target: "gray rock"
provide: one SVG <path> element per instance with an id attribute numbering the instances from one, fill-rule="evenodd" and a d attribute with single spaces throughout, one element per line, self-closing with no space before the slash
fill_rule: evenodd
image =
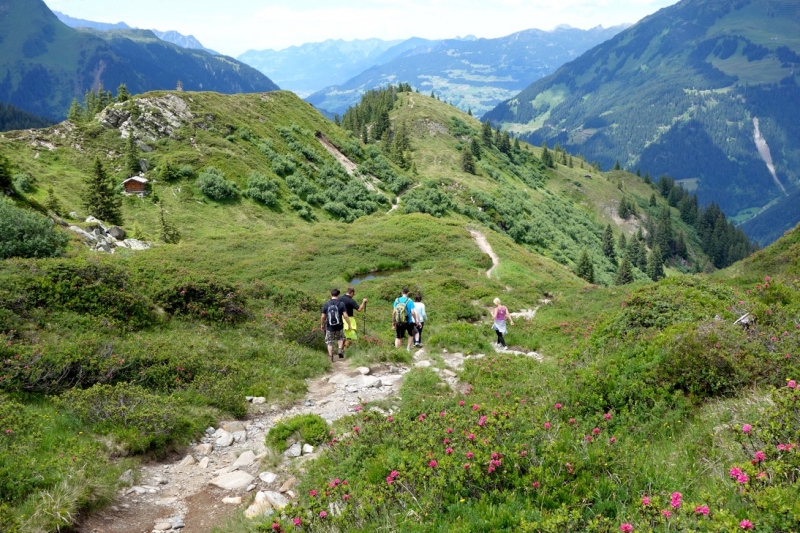
<path id="1" fill-rule="evenodd" d="M 215 442 L 214 446 L 218 448 L 223 447 L 227 447 L 233 444 L 234 440 L 234 436 L 226 431 L 224 430 L 218 430 L 215 434 L 217 438 Z"/>
<path id="2" fill-rule="evenodd" d="M 265 496 L 267 500 L 271 505 L 275 509 L 279 510 L 285 507 L 290 503 L 288 499 L 282 494 L 277 492 L 271 491 L 266 491 Z"/>
<path id="3" fill-rule="evenodd" d="M 147 243 L 139 240 L 133 239 L 125 239 L 124 241 L 128 248 L 135 250 L 146 250 L 150 248 L 150 245 Z"/>
<path id="4" fill-rule="evenodd" d="M 67 215 L 72 219 L 77 220 L 80 218 L 77 212 L 72 211 Z"/>
<path id="5" fill-rule="evenodd" d="M 254 462 L 255 462 L 255 455 L 253 451 L 247 450 L 241 454 L 233 464 L 233 466 L 239 468 L 248 466 Z"/>
<path id="6" fill-rule="evenodd" d="M 265 501 L 256 502 L 251 505 L 245 512 L 245 518 L 252 519 L 265 514 L 272 511 L 271 505 L 268 501 L 264 500 Z"/>
<path id="7" fill-rule="evenodd" d="M 226 431 L 230 433 L 234 433 L 245 430 L 245 424 L 240 421 L 233 421 L 229 422 L 225 422 L 221 423 L 220 427 Z"/>
<path id="8" fill-rule="evenodd" d="M 266 404 L 266 398 L 264 397 L 255 397 L 252 399 L 252 403 L 256 405 Z"/>
<path id="9" fill-rule="evenodd" d="M 211 481 L 212 484 L 225 490 L 238 490 L 243 489 L 252 483 L 255 478 L 245 472 L 239 471 L 235 471 L 220 476 Z"/>
<path id="10" fill-rule="evenodd" d="M 110 236 L 119 241 L 120 240 L 124 241 L 126 237 L 126 233 L 125 230 L 117 226 L 112 226 L 114 227 L 109 228 L 108 233 Z"/>
<path id="11" fill-rule="evenodd" d="M 208 427 L 205 431 L 206 434 L 211 435 L 215 434 L 216 430 L 216 429 L 212 427 Z"/>
<path id="12" fill-rule="evenodd" d="M 277 479 L 278 475 L 271 472 L 266 471 L 259 474 L 259 478 L 265 483 L 269 484 L 274 482 Z"/>
<path id="13" fill-rule="evenodd" d="M 302 447 L 300 443 L 295 443 L 289 447 L 284 453 L 285 456 L 290 457 L 300 457 L 302 453 Z"/>
<path id="14" fill-rule="evenodd" d="M 414 366 L 418 368 L 427 368 L 431 367 L 431 361 L 427 360 L 423 360 L 415 363 Z"/>
<path id="15" fill-rule="evenodd" d="M 213 449 L 213 445 L 210 443 L 205 443 L 197 446 L 195 448 L 198 454 L 203 455 L 208 455 L 212 453 Z"/>
<path id="16" fill-rule="evenodd" d="M 127 470 L 118 478 L 120 482 L 124 484 L 131 485 L 133 482 L 133 473 L 131 469 Z"/>
<path id="17" fill-rule="evenodd" d="M 292 476 L 283 483 L 279 490 L 280 493 L 285 493 L 295 487 L 300 483 L 296 477 Z"/>
<path id="18" fill-rule="evenodd" d="M 178 465 L 182 467 L 189 466 L 196 464 L 197 461 L 195 459 L 192 455 L 187 455 Z"/>
<path id="19" fill-rule="evenodd" d="M 237 505 L 238 505 L 242 503 L 242 497 L 226 497 L 221 501 L 226 504 Z"/>
<path id="20" fill-rule="evenodd" d="M 172 529 L 172 523 L 170 522 L 162 522 L 157 524 L 156 524 L 154 529 L 158 531 L 167 531 L 171 529 Z"/>
<path id="21" fill-rule="evenodd" d="M 100 224 L 101 222 L 100 220 L 92 216 L 88 216 L 85 220 L 86 223 L 95 223 Z"/>
<path id="22" fill-rule="evenodd" d="M 357 370 L 361 375 L 369 375 L 371 371 L 369 367 L 358 367 Z"/>
<path id="23" fill-rule="evenodd" d="M 92 242 L 98 241 L 95 235 L 86 231 L 79 227 L 72 225 L 74 226 L 69 226 L 68 230 L 75 232 L 85 240 Z"/>
<path id="24" fill-rule="evenodd" d="M 309 444 L 304 444 L 302 448 L 302 452 L 305 456 L 305 454 L 310 454 L 314 453 L 314 446 L 313 446 Z"/>
<path id="25" fill-rule="evenodd" d="M 248 492 L 250 492 L 256 488 L 256 484 L 251 484 L 247 486 L 245 490 Z"/>
<path id="26" fill-rule="evenodd" d="M 242 430 L 243 431 L 238 431 L 233 433 L 232 435 L 234 439 L 234 441 L 238 443 L 247 441 L 246 440 L 246 431 Z"/>
<path id="27" fill-rule="evenodd" d="M 208 467 L 210 460 L 211 459 L 207 456 L 206 456 L 198 463 L 198 467 L 202 469 L 206 469 Z"/>
<path id="28" fill-rule="evenodd" d="M 346 383 L 348 387 L 367 388 L 373 387 L 380 386 L 380 380 L 376 377 L 364 375 L 360 375 L 360 376 L 349 379 Z"/>

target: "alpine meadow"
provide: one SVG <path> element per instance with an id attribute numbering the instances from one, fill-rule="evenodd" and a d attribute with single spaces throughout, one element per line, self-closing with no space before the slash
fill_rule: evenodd
<path id="1" fill-rule="evenodd" d="M 599 151 L 587 161 L 570 139 L 537 138 L 536 147 L 496 121 L 474 116 L 402 80 L 370 91 L 333 121 L 289 90 L 232 94 L 189 90 L 88 90 L 57 125 L 7 105 L 0 110 L 17 129 L 0 133 L 0 529 L 7 533 L 294 532 L 616 532 L 795 533 L 800 524 L 800 228 L 790 229 L 762 249 L 727 216 L 724 202 L 710 202 L 677 174 L 652 167 L 630 172 L 627 158 L 601 171 Z M 355 292 L 356 335 L 340 358 L 327 356 L 324 303 L 350 286 Z M 392 304 L 405 287 L 426 315 L 417 346 L 396 348 Z M 507 347 L 495 344 L 497 300 L 509 309 Z"/>

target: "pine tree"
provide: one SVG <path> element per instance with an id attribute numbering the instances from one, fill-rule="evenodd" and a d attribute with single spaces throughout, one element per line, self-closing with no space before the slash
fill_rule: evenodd
<path id="1" fill-rule="evenodd" d="M 657 200 L 655 194 L 653 193 L 650 198 L 649 200 L 649 204 L 651 207 L 655 207 L 657 204 Z"/>
<path id="2" fill-rule="evenodd" d="M 687 259 L 687 255 L 688 251 L 683 232 L 679 232 L 677 239 L 676 237 L 675 247 L 675 251 L 676 255 L 684 259 Z"/>
<path id="3" fill-rule="evenodd" d="M 461 165 L 461 169 L 466 172 L 470 174 L 475 174 L 475 167 L 474 160 L 471 151 L 465 148 L 462 151 Z"/>
<path id="4" fill-rule="evenodd" d="M 341 126 L 341 121 L 340 117 L 338 113 L 337 113 L 335 114 L 334 115 L 334 121 L 335 125 L 340 126 Z"/>
<path id="5" fill-rule="evenodd" d="M 500 140 L 498 144 L 498 149 L 502 152 L 506 154 L 510 154 L 511 150 L 511 146 L 510 139 L 508 132 L 503 132 L 500 137 Z"/>
<path id="6" fill-rule="evenodd" d="M 665 276 L 663 265 L 662 252 L 658 244 L 655 244 L 649 255 L 647 263 L 647 274 L 653 281 L 657 281 Z"/>
<path id="7" fill-rule="evenodd" d="M 620 255 L 624 254 L 627 251 L 628 245 L 626 237 L 624 233 L 621 233 L 617 244 L 617 251 L 618 249 Z"/>
<path id="8" fill-rule="evenodd" d="M 651 176 L 650 176 L 649 172 L 646 172 L 644 178 L 645 183 L 650 184 L 652 184 Z"/>
<path id="9" fill-rule="evenodd" d="M 5 191 L 13 189 L 13 181 L 11 167 L 9 161 L 4 155 L 0 154 L 0 197 Z"/>
<path id="10" fill-rule="evenodd" d="M 620 165 L 619 160 L 615 160 L 615 163 L 613 169 L 613 170 L 617 171 L 622 169 L 621 168 Z"/>
<path id="11" fill-rule="evenodd" d="M 436 96 L 434 92 L 434 90 L 432 90 L 430 96 L 430 98 L 436 98 Z"/>
<path id="12" fill-rule="evenodd" d="M 622 259 L 619 267 L 618 267 L 615 279 L 615 285 L 624 285 L 633 282 L 633 274 L 630 263 L 626 257 Z"/>
<path id="13" fill-rule="evenodd" d="M 609 259 L 612 263 L 616 261 L 616 251 L 615 253 L 613 234 L 610 224 L 608 224 L 604 231 L 602 242 L 602 247 L 604 255 Z"/>
<path id="14" fill-rule="evenodd" d="M 130 94 L 127 89 L 126 85 L 123 83 L 118 86 L 117 93 L 116 102 L 124 102 L 130 100 Z"/>
<path id="15" fill-rule="evenodd" d="M 99 157 L 95 157 L 94 166 L 92 174 L 86 178 L 85 182 L 86 186 L 83 196 L 83 202 L 84 206 L 90 214 L 103 221 L 118 225 L 122 225 L 121 201 L 121 197 L 114 192 L 114 184 L 113 180 L 106 172 Z"/>
<path id="16" fill-rule="evenodd" d="M 468 114 L 469 116 L 473 116 L 473 114 L 471 110 L 471 107 L 468 107 Z"/>
<path id="17" fill-rule="evenodd" d="M 48 210 L 58 215 L 60 214 L 61 210 L 61 205 L 57 197 L 55 196 L 53 186 L 49 185 L 47 192 L 47 196 L 45 204 Z"/>
<path id="18" fill-rule="evenodd" d="M 631 213 L 628 198 L 623 197 L 619 204 L 618 209 L 618 216 L 623 219 L 627 219 L 630 217 Z"/>
<path id="19" fill-rule="evenodd" d="M 492 144 L 492 127 L 489 119 L 485 119 L 487 120 L 483 123 L 482 130 L 482 140 L 485 146 L 490 147 Z"/>
<path id="20" fill-rule="evenodd" d="M 583 249 L 577 265 L 577 276 L 590 283 L 595 283 L 594 271 L 594 267 L 592 262 L 586 249 Z"/>
<path id="21" fill-rule="evenodd" d="M 547 147 L 546 142 L 543 142 L 542 146 L 541 159 L 542 163 L 547 167 L 551 168 L 555 168 L 555 163 L 551 154 Z"/>
<path id="22" fill-rule="evenodd" d="M 514 140 L 514 149 L 517 153 L 518 152 L 521 150 L 521 147 L 518 136 Z"/>
<path id="23" fill-rule="evenodd" d="M 160 220 L 159 235 L 162 242 L 169 244 L 175 244 L 179 242 L 181 237 L 180 234 L 174 224 L 166 217 L 163 204 L 160 204 Z"/>
<path id="24" fill-rule="evenodd" d="M 477 140 L 478 139 L 473 139 L 470 143 L 470 149 L 474 158 L 474 159 L 479 160 L 481 159 L 481 150 L 480 145 Z"/>
<path id="25" fill-rule="evenodd" d="M 129 174 L 130 175 L 137 175 L 141 170 L 139 159 L 139 151 L 134 138 L 133 131 L 129 131 L 125 157 L 125 167 Z"/>
<path id="26" fill-rule="evenodd" d="M 76 98 L 73 98 L 72 103 L 70 107 L 67 115 L 67 119 L 73 123 L 77 123 L 82 122 L 84 115 L 84 110 Z"/>
<path id="27" fill-rule="evenodd" d="M 571 155 L 570 155 L 568 159 L 568 168 L 573 168 L 573 159 Z"/>
<path id="28" fill-rule="evenodd" d="M 132 228 L 132 238 L 134 239 L 143 241 L 146 237 L 139 224 L 138 221 L 134 221 Z"/>

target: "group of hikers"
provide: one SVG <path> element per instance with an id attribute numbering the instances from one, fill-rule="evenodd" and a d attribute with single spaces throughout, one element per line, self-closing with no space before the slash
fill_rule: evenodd
<path id="1" fill-rule="evenodd" d="M 346 294 L 340 297 L 340 290 L 335 288 L 330 291 L 331 298 L 321 308 L 320 326 L 325 332 L 325 341 L 330 359 L 334 362 L 334 347 L 338 347 L 338 359 L 344 359 L 344 350 L 352 341 L 357 340 L 357 326 L 355 318 L 355 312 L 365 313 L 368 299 L 364 298 L 360 304 L 354 299 L 355 288 L 347 288 Z M 407 334 L 406 349 L 410 351 L 412 344 L 416 347 L 422 347 L 422 334 L 427 317 L 426 308 L 419 293 L 412 299 L 408 288 L 403 288 L 400 296 L 394 300 L 392 310 L 392 327 L 395 332 L 395 347 L 400 348 Z M 495 307 L 492 312 L 493 328 L 497 335 L 497 346 L 506 348 L 504 336 L 507 331 L 507 320 L 512 326 L 514 323 L 507 308 L 501 302 L 499 298 L 494 298 Z"/>

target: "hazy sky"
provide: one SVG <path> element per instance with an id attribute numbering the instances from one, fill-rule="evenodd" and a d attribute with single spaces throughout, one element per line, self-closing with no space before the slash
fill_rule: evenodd
<path id="1" fill-rule="evenodd" d="M 73 17 L 102 22 L 124 22 L 131 26 L 194 35 L 204 46 L 235 57 L 249 49 L 280 49 L 308 42 L 322 41 L 330 38 L 350 40 L 377 37 L 384 39 L 403 39 L 414 36 L 434 39 L 460 36 L 499 37 L 530 28 L 551 29 L 560 24 L 583 28 L 633 23 L 663 7 L 674 4 L 677 0 L 291 0 L 49 0 L 44 0 L 50 8 Z"/>

